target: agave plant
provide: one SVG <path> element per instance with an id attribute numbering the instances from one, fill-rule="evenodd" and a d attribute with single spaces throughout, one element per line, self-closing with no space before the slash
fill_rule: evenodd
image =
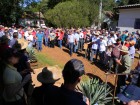
<path id="1" fill-rule="evenodd" d="M 112 97 L 108 97 L 108 96 L 111 92 L 111 88 L 104 83 L 99 81 L 99 79 L 95 79 L 97 78 L 93 79 L 89 79 L 85 81 L 82 81 L 78 87 L 81 92 L 89 99 L 90 103 L 90 105 L 97 105 L 95 104 L 99 105 L 103 105 L 107 104 L 111 101 Z"/>
<path id="2" fill-rule="evenodd" d="M 33 63 L 37 62 L 37 60 L 34 49 L 33 48 L 31 49 L 27 49 L 27 50 L 29 57 L 30 62 Z"/>

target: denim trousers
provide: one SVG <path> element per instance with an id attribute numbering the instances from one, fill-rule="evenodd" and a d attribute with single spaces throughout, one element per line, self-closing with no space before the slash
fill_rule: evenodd
<path id="1" fill-rule="evenodd" d="M 94 57 L 92 56 L 96 55 L 97 51 L 96 49 L 93 49 L 91 50 L 90 61 L 95 61 Z"/>
<path id="2" fill-rule="evenodd" d="M 47 36 L 46 38 L 45 36 L 45 46 L 48 46 L 49 41 Z"/>
<path id="3" fill-rule="evenodd" d="M 61 49 L 62 47 L 62 40 L 58 40 L 58 45 Z"/>
<path id="4" fill-rule="evenodd" d="M 69 45 L 70 55 L 72 55 L 73 51 L 74 43 L 69 43 Z"/>
<path id="5" fill-rule="evenodd" d="M 76 42 L 78 43 L 74 45 L 74 52 L 76 53 L 78 50 L 79 42 Z"/>
<path id="6" fill-rule="evenodd" d="M 37 47 L 38 51 L 41 51 L 42 49 L 42 41 L 37 41 Z"/>

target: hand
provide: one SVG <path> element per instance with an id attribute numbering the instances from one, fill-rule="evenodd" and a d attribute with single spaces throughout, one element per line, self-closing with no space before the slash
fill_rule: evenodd
<path id="1" fill-rule="evenodd" d="M 122 65 L 121 61 L 120 60 L 116 60 L 116 63 L 120 65 Z"/>

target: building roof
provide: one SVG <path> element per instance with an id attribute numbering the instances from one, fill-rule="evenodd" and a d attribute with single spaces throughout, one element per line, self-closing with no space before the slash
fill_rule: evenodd
<path id="1" fill-rule="evenodd" d="M 119 6 L 113 9 L 123 9 L 136 8 L 140 8 L 140 4 L 131 4 L 133 5 L 129 5 Z"/>

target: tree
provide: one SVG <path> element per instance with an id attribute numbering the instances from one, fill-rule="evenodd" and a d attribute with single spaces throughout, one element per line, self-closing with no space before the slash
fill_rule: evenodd
<path id="1" fill-rule="evenodd" d="M 98 9 L 95 7 L 99 7 L 96 5 L 93 6 L 88 0 L 81 2 L 77 0 L 72 0 L 74 1 L 68 1 L 57 4 L 54 8 L 47 11 L 45 15 L 45 16 L 48 21 L 49 22 L 53 24 L 58 27 L 83 27 L 90 26 L 92 24 L 93 20 L 97 19 L 98 15 Z"/>

